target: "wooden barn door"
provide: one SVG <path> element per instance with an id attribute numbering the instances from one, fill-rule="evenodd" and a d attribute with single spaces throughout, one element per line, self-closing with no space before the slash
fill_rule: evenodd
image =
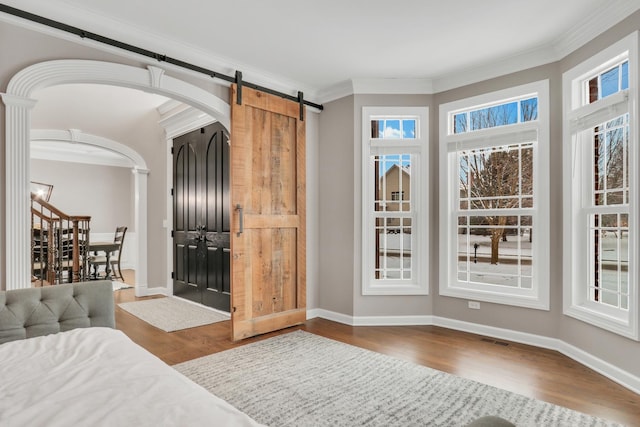
<path id="1" fill-rule="evenodd" d="M 232 226 L 231 241 L 232 264 L 231 297 L 232 339 L 237 340 L 299 324 L 306 320 L 305 151 L 305 124 L 300 119 L 300 107 L 298 103 L 243 87 L 241 104 L 237 104 L 237 85 L 231 86 L 231 133 L 230 137 Z"/>

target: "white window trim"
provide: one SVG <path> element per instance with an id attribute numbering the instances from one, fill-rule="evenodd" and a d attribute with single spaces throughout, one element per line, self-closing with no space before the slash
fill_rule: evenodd
<path id="1" fill-rule="evenodd" d="M 439 295 L 545 310 L 549 310 L 549 176 L 547 172 L 549 168 L 549 80 L 544 80 L 460 100 L 440 105 L 439 118 L 440 140 L 439 144 L 440 192 L 439 198 L 440 244 L 440 266 Z M 510 142 L 520 142 L 526 140 L 533 132 L 537 133 L 537 141 L 534 153 L 534 169 L 533 192 L 535 200 L 535 206 L 532 213 L 536 230 L 532 245 L 532 255 L 535 260 L 534 279 L 532 289 L 513 289 L 510 293 L 505 287 L 468 285 L 457 280 L 457 241 L 453 243 L 452 236 L 457 236 L 457 220 L 454 216 L 456 199 L 455 194 L 459 185 L 455 177 L 457 170 L 455 152 L 449 153 L 449 148 L 456 142 L 465 142 L 477 147 L 499 145 Z M 450 113 L 507 99 L 525 96 L 529 94 L 538 94 L 538 120 L 534 122 L 527 122 L 479 130 L 453 135 L 451 128 Z"/>
<path id="2" fill-rule="evenodd" d="M 564 260 L 563 283 L 563 314 L 634 340 L 639 340 L 639 267 L 637 261 L 640 253 L 639 222 L 640 206 L 638 199 L 640 192 L 640 173 L 637 166 L 640 162 L 640 154 L 638 134 L 639 125 L 637 108 L 638 92 L 638 33 L 634 32 L 563 74 L 563 192 Z M 581 207 L 580 191 L 576 191 L 574 181 L 581 178 L 576 171 L 576 152 L 580 129 L 601 123 L 618 115 L 629 112 L 629 150 L 630 178 L 629 231 L 628 253 L 629 263 L 629 309 L 627 313 L 619 309 L 608 310 L 606 306 L 590 303 L 584 285 L 586 278 L 584 271 L 588 261 L 584 259 L 587 242 L 577 229 L 579 223 L 577 212 Z M 582 89 L 579 83 L 596 70 L 604 70 L 628 53 L 629 67 L 629 88 L 588 105 L 582 105 Z"/>
<path id="3" fill-rule="evenodd" d="M 429 219 L 428 204 L 428 178 L 429 174 L 428 139 L 428 107 L 363 107 L 362 112 L 362 257 L 362 295 L 428 295 L 429 291 L 428 273 L 429 269 L 428 236 Z M 411 164 L 411 179 L 410 198 L 417 220 L 412 226 L 412 234 L 416 235 L 412 252 L 412 279 L 410 283 L 388 283 L 374 278 L 375 261 L 375 252 L 374 219 L 369 207 L 373 205 L 373 194 L 370 190 L 373 180 L 371 164 L 371 148 L 376 146 L 393 155 L 400 151 L 418 156 L 416 161 Z M 416 117 L 416 138 L 387 140 L 393 145 L 397 144 L 400 150 L 390 146 L 384 139 L 371 139 L 370 119 L 377 117 Z"/>

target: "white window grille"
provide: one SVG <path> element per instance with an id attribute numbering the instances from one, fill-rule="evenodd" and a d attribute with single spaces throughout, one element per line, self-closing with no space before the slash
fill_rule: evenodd
<path id="1" fill-rule="evenodd" d="M 428 293 L 427 273 L 428 269 L 428 237 L 427 186 L 424 180 L 427 175 L 428 153 L 427 108 L 409 107 L 363 107 L 362 155 L 363 167 L 362 273 L 363 280 L 362 291 L 363 295 L 419 295 Z"/>
<path id="2" fill-rule="evenodd" d="M 549 235 L 548 181 L 548 81 L 542 81 L 480 96 L 440 105 L 440 239 L 441 245 L 440 294 L 448 296 L 542 309 L 549 309 L 548 260 Z"/>
<path id="3" fill-rule="evenodd" d="M 638 35 L 634 33 L 565 73 L 563 77 L 564 139 L 564 192 L 567 196 L 564 201 L 564 255 L 565 259 L 564 282 L 564 313 L 584 321 L 625 336 L 638 339 L 638 202 L 640 184 L 637 167 L 640 162 L 638 146 L 636 101 L 638 97 Z"/>

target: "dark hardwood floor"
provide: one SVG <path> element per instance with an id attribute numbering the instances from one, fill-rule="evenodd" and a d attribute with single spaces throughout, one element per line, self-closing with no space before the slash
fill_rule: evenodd
<path id="1" fill-rule="evenodd" d="M 333 339 L 501 388 L 630 426 L 640 426 L 640 396 L 557 352 L 515 343 L 499 341 L 476 335 L 433 326 L 353 327 L 319 318 L 310 320 L 301 326 L 235 343 L 230 340 L 230 326 L 228 321 L 170 333 L 157 329 L 116 307 L 116 326 L 137 343 L 170 365 L 228 349 L 297 329 L 301 329 Z M 136 300 L 133 288 L 114 292 L 116 303 Z"/>

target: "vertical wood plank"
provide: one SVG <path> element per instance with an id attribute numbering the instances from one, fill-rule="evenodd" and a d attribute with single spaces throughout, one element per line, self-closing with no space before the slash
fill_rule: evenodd
<path id="1" fill-rule="evenodd" d="M 306 204 L 305 187 L 306 159 L 299 157 L 305 155 L 305 125 L 298 120 L 299 107 L 297 103 L 249 89 L 243 88 L 243 105 L 232 104 L 231 156 L 232 205 L 242 204 L 246 217 L 244 232 L 238 236 L 239 214 L 233 213 L 232 225 L 232 338 L 236 340 L 301 323 L 306 320 L 306 276 L 305 226 Z M 236 87 L 232 84 L 231 99 L 235 100 Z"/>
<path id="2" fill-rule="evenodd" d="M 296 139 L 295 143 L 296 157 L 296 195 L 297 199 L 296 208 L 298 223 L 296 230 L 296 264 L 297 280 L 296 289 L 297 307 L 306 307 L 306 223 L 306 134 L 305 123 L 298 120 L 296 122 Z M 307 117 L 306 107 L 303 115 Z"/>

